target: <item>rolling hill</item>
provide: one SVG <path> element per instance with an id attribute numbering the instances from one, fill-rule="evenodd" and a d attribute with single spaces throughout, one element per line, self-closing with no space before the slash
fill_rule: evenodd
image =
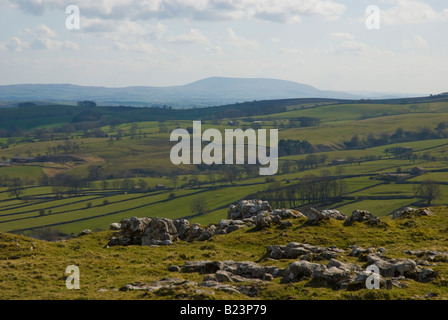
<path id="1" fill-rule="evenodd" d="M 194 106 L 199 107 L 228 104 L 245 101 L 300 98 L 324 98 L 347 99 L 358 99 L 364 97 L 342 92 L 320 90 L 308 85 L 289 81 L 261 78 L 234 78 L 212 77 L 181 86 L 161 87 L 138 86 L 119 88 L 112 88 L 89 86 L 80 86 L 69 84 L 24 84 L 0 86 L 0 101 L 9 101 L 13 103 L 20 101 L 73 102 L 81 100 L 93 100 L 99 104 L 144 106 L 153 105 L 170 105 L 176 107 L 189 107 Z"/>

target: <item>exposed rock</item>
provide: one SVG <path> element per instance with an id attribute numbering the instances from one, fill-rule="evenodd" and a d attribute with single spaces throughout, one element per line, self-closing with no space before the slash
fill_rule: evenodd
<path id="1" fill-rule="evenodd" d="M 317 210 L 313 208 L 311 208 L 310 211 L 307 216 L 308 220 L 308 223 L 311 225 L 315 225 L 319 224 L 322 220 L 327 219 L 328 219 L 328 217 L 320 211 Z"/>
<path id="2" fill-rule="evenodd" d="M 205 261 L 185 261 L 183 268 L 182 266 L 182 271 L 185 272 L 210 273 L 214 273 L 217 271 L 222 269 L 223 267 L 222 263 L 217 261 L 213 262 L 208 260 L 203 260 Z"/>
<path id="3" fill-rule="evenodd" d="M 379 217 L 374 217 L 374 218 L 365 222 L 366 225 L 373 227 L 386 226 L 384 225 L 388 226 L 387 225 L 383 223 Z"/>
<path id="4" fill-rule="evenodd" d="M 257 200 L 242 200 L 235 205 L 231 205 L 228 210 L 227 219 L 231 219 L 236 220 L 247 218 L 254 216 L 263 211 L 272 211 L 271 207 L 267 201 Z"/>
<path id="5" fill-rule="evenodd" d="M 448 252 L 437 251 L 429 250 L 417 250 L 413 251 L 409 250 L 406 250 L 403 252 L 409 255 L 414 255 L 425 260 L 433 262 L 448 262 Z"/>
<path id="6" fill-rule="evenodd" d="M 165 245 L 170 244 L 178 238 L 177 234 L 177 230 L 173 222 L 173 220 L 164 218 L 153 218 L 149 223 L 146 228 L 141 237 L 142 245 Z"/>
<path id="7" fill-rule="evenodd" d="M 304 279 L 317 277 L 321 275 L 326 268 L 324 265 L 320 264 L 313 263 L 306 261 L 295 261 L 288 266 L 284 271 L 284 274 L 282 280 L 283 283 L 292 282 L 296 282 L 300 281 Z"/>
<path id="8" fill-rule="evenodd" d="M 430 216 L 434 215 L 432 211 L 428 208 L 423 208 L 417 209 L 409 207 L 406 207 L 399 209 L 392 213 L 392 219 L 403 218 L 409 218 L 421 216 Z"/>
<path id="9" fill-rule="evenodd" d="M 280 225 L 280 228 L 285 229 L 289 228 L 293 226 L 293 223 L 289 220 L 285 220 L 287 221 L 283 221 Z"/>
<path id="10" fill-rule="evenodd" d="M 364 222 L 372 220 L 375 217 L 369 211 L 363 210 L 355 210 L 351 213 L 353 214 L 344 222 L 344 226 L 350 226 L 354 224 L 354 222 Z"/>
<path id="11" fill-rule="evenodd" d="M 304 215 L 300 212 L 296 210 L 288 209 L 275 209 L 272 213 L 273 216 L 278 216 L 282 219 L 280 220 L 289 219 L 305 218 L 305 215 Z"/>
<path id="12" fill-rule="evenodd" d="M 434 298 L 439 296 L 439 295 L 438 293 L 430 292 L 426 294 L 425 293 L 424 298 L 428 299 L 429 298 Z"/>
<path id="13" fill-rule="evenodd" d="M 338 220 L 346 220 L 347 218 L 347 216 L 339 211 L 334 209 L 332 210 L 323 210 L 322 213 L 326 216 L 330 218 L 332 218 Z"/>
<path id="14" fill-rule="evenodd" d="M 167 270 L 171 272 L 178 272 L 180 271 L 180 267 L 175 265 L 170 265 L 172 266 L 168 266 Z"/>
<path id="15" fill-rule="evenodd" d="M 375 257 L 381 258 L 382 256 L 381 254 L 385 252 L 387 250 L 383 248 L 372 248 L 374 247 L 368 248 L 363 248 L 355 246 L 350 246 L 351 250 L 352 249 L 350 253 L 349 252 L 349 256 L 358 257 L 358 261 L 363 262 L 369 261 L 368 260 L 367 256 L 373 253 L 376 253 Z"/>
<path id="16" fill-rule="evenodd" d="M 81 231 L 78 235 L 78 237 L 90 234 L 93 232 L 89 229 L 88 229 Z"/>
<path id="17" fill-rule="evenodd" d="M 337 210 L 327 210 L 319 211 L 311 207 L 310 211 L 307 216 L 309 225 L 315 225 L 319 224 L 322 220 L 326 220 L 331 218 L 334 219 L 339 220 L 343 220 L 348 219 L 346 215 Z"/>
<path id="18" fill-rule="evenodd" d="M 133 217 L 126 219 L 121 220 L 121 228 L 118 237 L 114 236 L 108 243 L 109 246 L 120 245 L 126 246 L 129 245 L 141 245 L 142 243 L 141 237 L 147 226 L 150 222 L 152 218 L 140 218 Z"/>
<path id="19" fill-rule="evenodd" d="M 119 223 L 112 223 L 110 226 L 110 230 L 120 230 L 121 228 L 121 224 Z"/>
<path id="20" fill-rule="evenodd" d="M 222 261 L 211 261 L 208 260 L 204 261 L 186 261 L 182 269 L 183 272 L 192 272 L 205 273 L 209 274 L 203 279 L 208 282 L 209 280 L 221 282 L 242 282 L 258 280 L 269 281 L 274 277 L 273 274 L 279 274 L 277 267 L 273 266 L 263 266 L 251 261 L 236 262 L 232 260 Z M 210 275 L 212 272 L 215 275 Z"/>
<path id="21" fill-rule="evenodd" d="M 214 235 L 216 230 L 216 226 L 214 225 L 210 225 L 206 227 L 202 227 L 201 225 L 196 223 L 191 226 L 190 229 L 188 237 L 185 240 L 189 242 L 196 240 L 199 241 L 203 241 L 207 240 Z"/>
<path id="22" fill-rule="evenodd" d="M 187 238 L 190 228 L 190 224 L 188 220 L 184 219 L 175 219 L 177 220 L 173 220 L 174 225 L 177 231 L 177 235 L 179 239 L 184 240 Z"/>
<path id="23" fill-rule="evenodd" d="M 428 282 L 434 280 L 439 275 L 431 269 L 427 268 L 420 269 L 417 262 L 413 260 L 409 259 L 392 259 L 386 260 L 378 255 L 374 254 L 367 255 L 368 265 L 373 264 L 377 266 L 382 276 L 391 278 L 398 277 L 403 277 L 412 279 L 416 281 L 423 282 Z"/>
<path id="24" fill-rule="evenodd" d="M 246 227 L 251 223 L 252 223 L 252 219 L 250 222 L 245 222 L 241 220 L 221 220 L 219 223 L 217 228 L 215 234 L 227 234 L 237 230 L 241 228 Z"/>
<path id="25" fill-rule="evenodd" d="M 202 286 L 213 289 L 219 290 L 230 293 L 240 294 L 240 292 L 237 287 L 227 284 L 221 284 L 220 282 L 209 280 L 210 281 L 205 281 L 200 285 Z"/>
<path id="26" fill-rule="evenodd" d="M 423 268 L 419 274 L 418 272 L 417 281 L 425 283 L 428 282 L 430 282 L 438 278 L 438 273 L 435 271 L 429 268 Z"/>
<path id="27" fill-rule="evenodd" d="M 344 253 L 345 251 L 334 246 L 328 248 L 299 243 L 292 242 L 285 246 L 283 245 L 272 245 L 267 247 L 267 257 L 274 259 L 295 259 L 300 258 L 300 260 L 322 260 L 326 259 L 328 260 L 336 257 L 340 254 Z"/>
<path id="28" fill-rule="evenodd" d="M 139 282 L 126 284 L 120 288 L 120 291 L 130 291 L 137 290 L 150 291 L 150 292 L 164 288 L 170 289 L 174 289 L 190 287 L 195 287 L 199 285 L 195 282 L 189 281 L 183 279 L 177 278 L 173 278 L 169 279 L 163 279 L 159 281 L 152 282 L 151 284 L 144 284 Z"/>
<path id="29" fill-rule="evenodd" d="M 256 229 L 259 230 L 266 228 L 270 226 L 272 222 L 271 215 L 267 212 L 261 212 L 257 214 L 255 218 Z"/>
<path id="30" fill-rule="evenodd" d="M 372 276 L 372 273 L 367 272 L 363 271 L 364 272 L 359 273 L 354 280 L 348 283 L 346 289 L 349 291 L 354 291 L 364 289 L 366 289 L 366 283 L 370 276 Z M 380 289 L 391 289 L 391 286 L 392 282 L 388 282 L 385 278 L 380 275 L 376 275 L 377 278 L 380 286 Z M 397 282 L 397 286 L 401 286 L 398 284 Z"/>

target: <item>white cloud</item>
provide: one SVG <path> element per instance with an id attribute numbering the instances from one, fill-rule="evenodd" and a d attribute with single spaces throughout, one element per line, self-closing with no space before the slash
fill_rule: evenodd
<path id="1" fill-rule="evenodd" d="M 29 42 L 23 41 L 19 38 L 18 37 L 14 37 L 5 43 L 0 44 L 0 51 L 14 51 L 19 52 L 30 47 L 30 46 Z"/>
<path id="2" fill-rule="evenodd" d="M 137 43 L 130 45 L 120 42 L 115 42 L 113 45 L 113 49 L 120 51 L 131 51 L 146 54 L 150 54 L 154 52 L 154 48 L 150 44 L 142 42 Z"/>
<path id="3" fill-rule="evenodd" d="M 172 36 L 168 38 L 168 42 L 172 43 L 181 44 L 203 43 L 209 43 L 209 41 L 205 35 L 198 30 L 193 28 L 187 33 L 181 34 L 174 36 Z"/>
<path id="4" fill-rule="evenodd" d="M 429 47 L 429 46 L 426 40 L 423 38 L 419 36 L 415 36 L 412 41 L 408 40 L 403 40 L 402 43 L 401 42 L 403 48 L 408 49 L 424 49 Z"/>
<path id="5" fill-rule="evenodd" d="M 227 30 L 229 38 L 229 44 L 232 46 L 242 50 L 256 49 L 259 48 L 259 43 L 255 40 L 250 40 L 240 36 L 237 36 L 235 32 L 231 28 L 227 29 Z"/>
<path id="6" fill-rule="evenodd" d="M 304 53 L 303 50 L 299 49 L 291 48 L 281 48 L 279 51 L 280 54 L 291 55 L 302 55 Z"/>
<path id="7" fill-rule="evenodd" d="M 55 31 L 45 25 L 41 24 L 33 29 L 26 28 L 21 34 L 23 36 L 28 39 L 24 40 L 17 37 L 14 37 L 6 43 L 1 44 L 0 47 L 2 51 L 21 51 L 25 49 L 38 49 L 58 50 L 62 49 L 69 50 L 79 50 L 79 46 L 77 43 L 70 41 L 61 41 L 57 40 L 57 35 Z"/>
<path id="8" fill-rule="evenodd" d="M 332 33 L 329 35 L 333 38 L 338 39 L 345 39 L 350 40 L 354 39 L 354 36 L 352 34 L 348 33 L 340 32 L 336 32 L 338 33 Z"/>
<path id="9" fill-rule="evenodd" d="M 371 55 L 369 56 L 388 55 L 394 55 L 393 52 L 381 50 L 366 43 L 362 42 L 361 42 L 354 39 L 350 40 L 345 40 L 341 42 L 336 46 L 330 46 L 325 49 L 309 50 L 313 54 L 325 54 L 329 55 L 333 54 L 340 55 L 348 54 L 349 55 L 362 56 L 366 56 Z"/>
<path id="10" fill-rule="evenodd" d="M 154 25 L 147 24 L 126 20 L 122 21 L 112 20 L 104 20 L 97 18 L 92 19 L 90 18 L 84 18 L 82 21 L 81 31 L 88 33 L 104 33 L 107 38 L 115 40 L 128 39 L 131 37 L 137 37 L 148 40 L 160 40 L 167 30 L 167 26 L 161 23 L 160 22 Z"/>
<path id="11" fill-rule="evenodd" d="M 127 0 L 102 1 L 78 0 L 75 4 L 79 6 L 82 15 L 86 17 L 121 20 L 128 20 L 154 18 L 160 19 L 175 18 L 186 18 L 192 20 L 215 20 L 256 19 L 280 22 L 298 22 L 305 16 L 322 16 L 328 18 L 340 17 L 345 12 L 345 5 L 333 0 L 214 0 Z M 25 12 L 38 15 L 51 10 L 64 10 L 68 5 L 73 4 L 71 1 L 49 0 L 2 0 L 0 4 L 16 7 Z"/>
<path id="12" fill-rule="evenodd" d="M 393 3 L 393 6 L 386 10 L 381 11 L 381 21 L 387 24 L 418 24 L 437 21 L 444 21 L 448 20 L 448 9 L 441 11 L 437 11 L 433 9 L 430 5 L 424 2 L 416 0 L 388 0 Z"/>
<path id="13" fill-rule="evenodd" d="M 221 47 L 217 46 L 213 46 L 213 47 L 206 48 L 206 51 L 216 55 L 222 55 L 223 53 L 223 51 Z"/>

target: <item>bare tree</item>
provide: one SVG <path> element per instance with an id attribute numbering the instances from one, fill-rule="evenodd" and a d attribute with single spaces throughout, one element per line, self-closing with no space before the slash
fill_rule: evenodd
<path id="1" fill-rule="evenodd" d="M 210 211 L 207 202 L 204 198 L 200 197 L 201 198 L 196 198 L 191 201 L 190 207 L 191 211 L 193 214 L 202 215 L 207 213 Z"/>
<path id="2" fill-rule="evenodd" d="M 20 178 L 16 177 L 17 178 L 13 178 L 9 183 L 8 190 L 10 196 L 13 196 L 17 198 L 15 199 L 20 199 L 24 192 L 24 184 L 23 182 Z"/>
<path id="3" fill-rule="evenodd" d="M 425 201 L 427 206 L 430 206 L 433 201 L 438 199 L 440 198 L 442 194 L 441 192 L 440 185 L 434 181 L 433 181 L 429 179 L 424 181 L 421 184 L 417 185 L 414 189 L 415 196 Z"/>

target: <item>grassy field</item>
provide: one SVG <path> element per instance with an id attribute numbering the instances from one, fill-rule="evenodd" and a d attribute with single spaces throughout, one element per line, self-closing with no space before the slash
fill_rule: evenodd
<path id="1" fill-rule="evenodd" d="M 439 262 L 431 266 L 440 276 L 429 284 L 410 280 L 406 281 L 406 287 L 374 290 L 362 289 L 356 291 L 334 290 L 328 287 L 309 285 L 309 279 L 289 284 L 282 284 L 279 278 L 256 284 L 256 295 L 251 297 L 241 294 L 209 289 L 198 291 L 193 287 L 185 286 L 175 290 L 135 291 L 118 291 L 126 283 L 149 283 L 165 278 L 178 278 L 201 283 L 205 274 L 177 272 L 168 272 L 167 267 L 173 265 L 181 266 L 187 261 L 204 260 L 221 261 L 230 259 L 236 261 L 257 261 L 264 265 L 286 268 L 294 260 L 286 259 L 281 260 L 263 259 L 267 245 L 286 244 L 293 241 L 322 246 L 336 246 L 344 250 L 344 262 L 359 263 L 358 258 L 348 256 L 351 244 L 361 247 L 385 247 L 387 258 L 399 258 L 408 257 L 402 250 L 446 250 L 448 245 L 446 223 L 448 216 L 448 207 L 433 208 L 434 216 L 415 219 L 413 227 L 407 228 L 404 220 L 392 220 L 388 217 L 381 218 L 387 227 L 374 228 L 358 223 L 349 227 L 342 226 L 342 221 L 331 220 L 318 226 L 307 226 L 302 219 L 293 220 L 293 225 L 285 230 L 274 226 L 260 231 L 244 228 L 227 235 L 216 235 L 211 241 L 186 243 L 181 240 L 170 246 L 155 246 L 105 247 L 114 231 L 99 232 L 62 242 L 46 242 L 19 235 L 0 233 L 0 299 L 63 300 L 181 300 L 185 299 L 202 300 L 206 299 L 247 300 L 406 300 L 423 300 L 428 292 L 435 293 L 435 300 L 448 300 L 446 281 L 448 274 L 447 262 Z M 80 271 L 80 290 L 67 290 L 65 284 L 67 277 L 65 271 L 68 265 L 77 265 Z M 249 283 L 230 283 L 237 286 L 245 286 Z"/>
<path id="2" fill-rule="evenodd" d="M 439 171 L 448 168 L 448 138 L 403 142 L 352 150 L 346 150 L 342 142 L 349 140 L 355 135 L 364 138 L 370 133 L 378 136 L 384 133 L 392 134 L 399 128 L 412 131 L 427 127 L 432 129 L 448 115 L 448 102 L 433 102 L 398 104 L 383 104 L 361 103 L 346 104 L 310 103 L 299 104 L 295 103 L 286 106 L 286 112 L 255 116 L 250 119 L 246 117 L 224 118 L 204 121 L 203 129 L 216 128 L 222 132 L 229 128 L 228 121 L 241 121 L 243 127 L 251 126 L 251 120 L 262 119 L 261 128 L 274 128 L 274 122 L 287 124 L 290 119 L 301 117 L 315 117 L 320 119 L 320 127 L 279 127 L 279 139 L 307 140 L 314 145 L 327 145 L 331 150 L 314 154 L 326 158 L 325 164 L 299 169 L 295 167 L 299 161 L 305 160 L 309 155 L 290 155 L 279 158 L 280 169 L 272 181 L 258 175 L 239 174 L 232 183 L 222 180 L 224 173 L 217 169 L 213 184 L 209 180 L 208 170 L 194 165 L 173 165 L 168 156 L 174 143 L 169 141 L 169 134 L 174 128 L 191 128 L 193 119 L 200 119 L 198 110 L 183 111 L 149 110 L 98 108 L 105 118 L 120 117 L 129 122 L 116 125 L 104 125 L 99 128 L 113 138 L 84 137 L 86 131 L 80 130 L 73 132 L 65 139 L 45 141 L 30 137 L 26 140 L 15 136 L 14 143 L 1 151 L 1 156 L 8 159 L 14 156 L 33 156 L 53 154 L 71 154 L 84 160 L 80 163 L 35 163 L 0 167 L 0 176 L 17 177 L 28 180 L 22 199 L 16 199 L 4 187 L 0 189 L 0 231 L 29 230 L 49 226 L 68 234 L 75 234 L 84 229 L 107 230 L 110 223 L 132 216 L 160 216 L 174 218 L 191 216 L 190 203 L 197 197 L 203 198 L 209 206 L 209 213 L 193 217 L 191 221 L 206 224 L 226 217 L 227 207 L 234 202 L 273 186 L 282 187 L 299 182 L 308 175 L 320 176 L 325 175 L 345 180 L 347 188 L 343 196 L 348 199 L 325 207 L 338 207 L 348 215 L 355 209 L 366 209 L 383 216 L 404 205 L 410 205 L 416 202 L 413 190 L 414 184 L 397 184 L 393 181 L 387 184 L 378 179 L 383 174 L 409 170 L 417 166 L 424 167 L 427 171 L 422 175 L 410 177 L 407 182 L 417 183 L 429 178 L 442 183 L 448 181 L 447 173 Z M 91 165 L 101 167 L 103 178 L 110 186 L 102 191 L 102 181 L 94 181 L 77 197 L 54 198 L 52 187 L 37 187 L 38 179 L 44 175 L 53 176 L 59 173 L 71 174 L 86 179 Z M 74 116 L 92 110 L 68 106 L 51 106 L 40 113 L 26 109 L 29 114 L 19 122 L 25 128 L 50 128 L 69 123 Z M 169 190 L 154 192 L 128 192 L 111 187 L 112 183 L 122 181 L 124 177 L 132 178 L 134 183 L 143 178 L 151 191 L 156 185 L 165 185 Z M 399 146 L 412 148 L 417 159 L 398 159 L 384 153 L 385 149 Z M 442 205 L 448 203 L 448 189 L 442 185 L 442 196 L 433 203 Z M 12 121 L 17 111 L 7 109 L 1 121 Z M 332 165 L 333 160 L 355 158 L 351 164 Z M 62 152 L 62 147 L 68 144 L 77 144 L 78 151 Z M 282 165 L 287 161 L 294 167 L 288 172 L 283 172 Z M 203 109 L 203 115 L 209 115 L 222 109 Z M 170 178 L 173 174 L 178 177 L 176 183 Z M 3 143 L 7 143 L 9 139 L 1 138 Z"/>

